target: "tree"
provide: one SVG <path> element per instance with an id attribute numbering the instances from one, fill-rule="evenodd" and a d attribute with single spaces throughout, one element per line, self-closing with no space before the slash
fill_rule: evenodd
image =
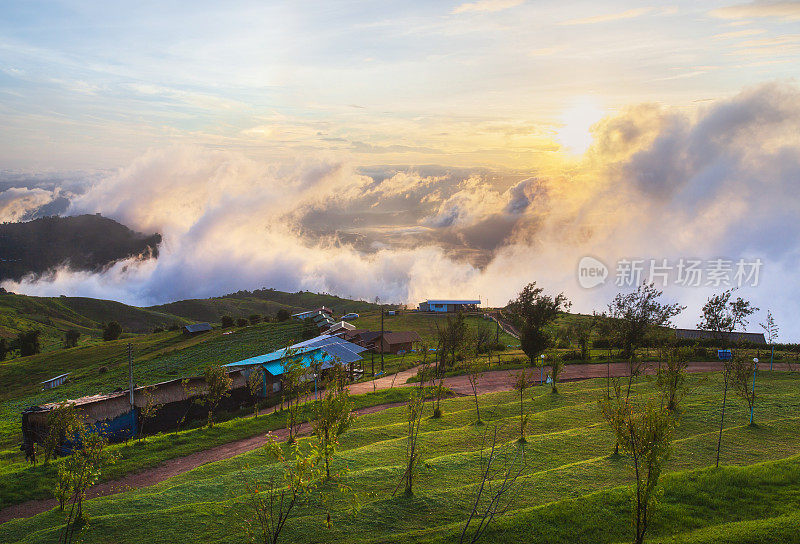
<path id="1" fill-rule="evenodd" d="M 774 343 L 778 337 L 779 329 L 775 322 L 774 317 L 768 309 L 765 322 L 760 324 L 761 328 L 764 330 L 767 341 L 771 348 L 770 365 L 770 372 L 773 368 L 774 350 Z"/>
<path id="2" fill-rule="evenodd" d="M 564 364 L 562 358 L 561 360 L 558 356 L 554 356 L 550 364 L 551 368 L 551 393 L 555 394 L 558 393 L 557 385 L 557 381 Z"/>
<path id="3" fill-rule="evenodd" d="M 740 296 L 731 301 L 734 289 L 729 289 L 711 297 L 703 305 L 701 319 L 697 326 L 698 329 L 712 332 L 714 336 L 720 343 L 722 348 L 728 347 L 728 343 L 732 338 L 732 333 L 740 328 L 744 330 L 747 325 L 747 318 L 759 309 L 751 306 L 750 302 L 743 300 Z"/>
<path id="4" fill-rule="evenodd" d="M 487 439 L 484 433 L 483 446 L 480 450 L 480 482 L 470 515 L 462 530 L 459 541 L 460 544 L 468 543 L 473 544 L 477 542 L 486 531 L 496 517 L 503 515 L 510 508 L 518 488 L 515 484 L 526 468 L 524 445 L 510 446 L 502 449 L 497 446 L 497 427 L 495 424 L 488 456 L 485 455 Z M 477 525 L 472 526 L 474 520 Z"/>
<path id="5" fill-rule="evenodd" d="M 517 297 L 508 303 L 505 310 L 520 330 L 520 341 L 522 349 L 529 358 L 531 365 L 536 364 L 539 356 L 550 344 L 551 340 L 549 335 L 545 332 L 545 327 L 557 318 L 560 312 L 569 310 L 571 304 L 562 292 L 553 297 L 545 294 L 543 288 L 536 287 L 536 283 L 532 282 L 524 287 Z"/>
<path id="6" fill-rule="evenodd" d="M 139 442 L 144 434 L 145 425 L 148 420 L 154 417 L 157 412 L 161 409 L 162 405 L 156 401 L 155 397 L 149 389 L 145 388 L 143 392 L 145 399 L 145 404 L 140 409 L 140 418 L 141 420 L 139 436 Z"/>
<path id="7" fill-rule="evenodd" d="M 44 462 L 47 463 L 54 457 L 62 452 L 62 444 L 64 440 L 75 441 L 85 433 L 85 425 L 83 419 L 76 409 L 74 404 L 69 403 L 65 401 L 60 403 L 48 413 L 47 420 L 48 433 L 45 438 L 43 444 Z"/>
<path id="8" fill-rule="evenodd" d="M 466 339 L 466 325 L 463 313 L 459 312 L 454 316 L 447 316 L 445 324 L 440 327 L 439 322 L 436 323 L 437 337 L 437 354 L 439 355 L 437 369 L 437 373 L 443 373 L 447 366 L 447 355 L 450 355 L 451 364 L 454 365 L 457 359 L 457 352 L 460 350 Z"/>
<path id="9" fill-rule="evenodd" d="M 413 495 L 413 482 L 421 464 L 421 455 L 418 442 L 420 428 L 424 407 L 424 395 L 420 388 L 414 388 L 407 405 L 407 429 L 405 459 L 406 465 L 402 478 L 395 490 L 395 494 L 402 483 L 404 486 L 404 490 L 407 495 Z"/>
<path id="10" fill-rule="evenodd" d="M 282 468 L 282 474 L 280 479 L 273 475 L 263 490 L 261 484 L 248 484 L 251 506 L 255 517 L 248 526 L 248 530 L 255 541 L 267 544 L 277 544 L 281 533 L 299 502 L 315 493 L 321 482 L 321 470 L 318 465 L 319 454 L 314 445 L 307 442 L 301 444 L 296 442 L 292 446 L 292 458 L 287 460 L 279 444 L 271 436 L 264 449 Z"/>
<path id="11" fill-rule="evenodd" d="M 76 347 L 81 334 L 80 332 L 74 329 L 71 329 L 65 332 L 64 347 L 69 348 Z"/>
<path id="12" fill-rule="evenodd" d="M 241 328 L 242 327 L 246 327 L 249 323 L 248 319 L 241 317 L 236 320 L 236 326 Z"/>
<path id="13" fill-rule="evenodd" d="M 686 308 L 677 304 L 668 304 L 658 301 L 663 293 L 655 288 L 655 284 L 642 283 L 636 290 L 628 294 L 618 293 L 608 307 L 608 313 L 603 315 L 613 319 L 615 334 L 624 351 L 622 357 L 632 361 L 636 351 L 642 344 L 649 330 L 658 327 L 668 326 L 673 318 Z"/>
<path id="14" fill-rule="evenodd" d="M 255 325 L 262 322 L 262 316 L 259 314 L 251 314 L 248 319 L 251 325 Z"/>
<path id="15" fill-rule="evenodd" d="M 747 357 L 734 357 L 728 364 L 731 383 L 737 395 L 747 403 L 750 414 L 750 420 L 749 424 L 753 426 L 753 413 L 755 398 L 755 381 L 756 365 L 755 361 Z"/>
<path id="16" fill-rule="evenodd" d="M 289 320 L 291 316 L 290 312 L 286 309 L 282 308 L 277 311 L 276 316 L 277 321 L 281 322 Z"/>
<path id="17" fill-rule="evenodd" d="M 103 341 L 112 341 L 117 339 L 121 336 L 123 331 L 122 327 L 117 321 L 112 321 L 104 325 L 102 335 Z"/>
<path id="18" fill-rule="evenodd" d="M 659 350 L 659 361 L 664 363 L 659 365 L 657 377 L 657 383 L 662 393 L 662 397 L 666 402 L 668 411 L 672 412 L 676 412 L 681 399 L 686 377 L 685 372 L 688 365 L 684 351 L 678 346 L 674 344 L 667 344 L 661 346 Z"/>
<path id="19" fill-rule="evenodd" d="M 311 425 L 318 441 L 318 452 L 324 459 L 326 479 L 330 479 L 330 463 L 338 446 L 338 439 L 345 431 L 351 427 L 355 419 L 352 413 L 352 402 L 346 389 L 330 388 L 320 400 L 313 404 Z"/>
<path id="20" fill-rule="evenodd" d="M 475 360 L 468 366 L 468 379 L 473 392 L 476 410 L 476 416 L 477 418 L 476 423 L 480 425 L 483 423 L 481 419 L 480 412 L 478 394 L 478 385 L 481 372 L 480 366 L 477 360 Z"/>
<path id="21" fill-rule="evenodd" d="M 5 338 L 0 338 L 0 361 L 5 360 L 11 348 L 7 339 Z"/>
<path id="22" fill-rule="evenodd" d="M 190 386 L 191 380 L 187 378 L 181 380 L 181 385 L 186 407 L 182 415 L 177 422 L 175 432 L 175 436 L 188 417 L 193 405 L 199 404 L 199 399 L 193 399 L 196 395 L 201 394 L 201 389 Z"/>
<path id="23" fill-rule="evenodd" d="M 221 317 L 221 324 L 222 328 L 226 329 L 234 326 L 234 321 L 231 315 L 225 315 Z"/>
<path id="24" fill-rule="evenodd" d="M 254 418 L 257 418 L 258 414 L 258 410 L 259 396 L 263 390 L 264 384 L 264 379 L 263 372 L 259 369 L 253 369 L 247 378 L 247 386 L 253 402 L 254 412 Z"/>
<path id="25" fill-rule="evenodd" d="M 676 423 L 670 412 L 652 401 L 637 403 L 622 394 L 619 381 L 614 382 L 614 397 L 601 401 L 601 409 L 618 442 L 631 457 L 635 478 L 636 490 L 633 502 L 633 515 L 635 532 L 634 544 L 643 543 L 650 519 L 656 487 L 665 462 L 670 452 L 670 442 Z"/>
<path id="26" fill-rule="evenodd" d="M 41 349 L 40 339 L 41 331 L 37 329 L 34 329 L 23 332 L 19 332 L 16 339 L 17 348 L 19 349 L 21 358 L 22 357 L 33 355 L 40 353 Z"/>
<path id="27" fill-rule="evenodd" d="M 525 369 L 522 370 L 517 376 L 513 388 L 519 392 L 520 413 L 519 427 L 520 425 L 520 435 L 519 442 L 522 443 L 526 442 L 525 433 L 525 429 L 529 420 L 529 416 L 524 413 L 524 392 L 529 385 Z"/>
<path id="28" fill-rule="evenodd" d="M 476 357 L 481 354 L 489 352 L 492 348 L 493 338 L 494 335 L 491 328 L 481 323 L 472 329 L 470 328 L 469 341 Z"/>
<path id="29" fill-rule="evenodd" d="M 287 350 L 284 355 L 283 374 L 283 383 L 284 391 L 287 396 L 287 405 L 288 409 L 287 426 L 289 433 L 288 441 L 291 442 L 295 441 L 296 428 L 299 423 L 299 403 L 305 391 L 305 377 L 307 370 L 300 359 L 293 357 L 294 353 L 290 350 Z"/>
<path id="30" fill-rule="evenodd" d="M 115 457 L 104 451 L 108 443 L 104 437 L 95 432 L 88 432 L 86 428 L 82 426 L 79 438 L 73 445 L 72 453 L 58 468 L 54 492 L 63 510 L 67 502 L 71 505 L 67 512 L 65 526 L 60 533 L 59 542 L 65 544 L 72 542 L 77 532 L 85 521 L 85 515 L 82 507 L 88 488 L 98 481 L 103 463 L 114 463 Z"/>
<path id="31" fill-rule="evenodd" d="M 711 331 L 722 348 L 726 348 L 735 330 L 740 327 L 744 329 L 747 324 L 747 318 L 758 309 L 740 297 L 732 301 L 733 289 L 728 289 L 719 294 L 711 296 L 704 305 L 702 309 L 701 319 L 697 326 L 697 329 Z M 720 426 L 715 467 L 719 467 L 719 461 L 728 387 L 730 382 L 730 364 L 725 364 L 723 370 L 723 400 L 721 409 Z"/>
<path id="32" fill-rule="evenodd" d="M 212 429 L 214 422 L 214 412 L 222 400 L 230 394 L 232 384 L 232 380 L 223 366 L 213 364 L 206 367 L 204 374 L 204 378 L 206 386 L 206 393 L 203 401 L 208 409 L 208 426 Z"/>
<path id="33" fill-rule="evenodd" d="M 585 319 L 581 319 L 571 324 L 568 328 L 568 333 L 570 337 L 575 339 L 581 350 L 581 359 L 584 361 L 590 361 L 590 343 L 592 334 L 594 330 L 598 325 L 600 317 L 596 314 L 591 318 Z"/>

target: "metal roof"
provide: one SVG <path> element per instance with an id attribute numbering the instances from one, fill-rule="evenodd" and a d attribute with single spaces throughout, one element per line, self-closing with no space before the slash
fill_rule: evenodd
<path id="1" fill-rule="evenodd" d="M 338 337 L 327 335 L 323 335 L 295 344 L 287 348 L 282 348 L 271 353 L 257 356 L 225 365 L 229 367 L 235 367 L 259 365 L 275 376 L 282 374 L 287 351 L 291 353 L 289 357 L 294 359 L 299 358 L 306 367 L 314 363 L 322 363 L 321 369 L 332 367 L 336 363 L 348 364 L 362 360 L 358 354 L 366 350 L 366 348 L 346 341 Z"/>
<path id="2" fill-rule="evenodd" d="M 39 383 L 44 384 L 58 380 L 67 376 L 71 374 L 72 373 L 67 373 L 48 379 Z"/>
<path id="3" fill-rule="evenodd" d="M 428 299 L 426 302 L 429 304 L 461 304 L 478 305 L 482 302 L 478 299 L 464 299 L 460 300 L 456 299 L 452 300 L 448 299 Z"/>
<path id="4" fill-rule="evenodd" d="M 208 323 L 197 323 L 184 326 L 184 329 L 190 332 L 203 332 L 212 330 L 212 326 Z"/>

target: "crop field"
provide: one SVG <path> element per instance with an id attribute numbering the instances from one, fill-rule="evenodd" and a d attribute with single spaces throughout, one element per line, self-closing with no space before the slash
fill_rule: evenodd
<path id="1" fill-rule="evenodd" d="M 178 332 L 167 332 L 140 336 L 89 346 L 73 348 L 0 362 L 0 447 L 9 448 L 20 442 L 20 414 L 27 407 L 91 394 L 112 392 L 117 387 L 126 388 L 128 383 L 127 344 L 133 343 L 134 367 L 134 383 L 141 385 L 182 377 L 198 375 L 208 363 L 225 364 L 270 351 L 299 340 L 301 326 L 294 323 L 266 323 L 240 329 L 220 330 L 189 338 Z M 69 383 L 55 389 L 42 391 L 40 381 L 66 372 L 72 372 Z"/>
<path id="2" fill-rule="evenodd" d="M 477 425 L 473 398 L 463 397 L 443 401 L 444 418 L 423 420 L 420 438 L 423 465 L 411 496 L 393 493 L 403 472 L 406 420 L 404 406 L 360 417 L 352 429 L 344 434 L 333 465 L 341 480 L 359 493 L 361 508 L 354 514 L 341 497 L 330 503 L 333 527 L 327 529 L 319 497 L 301 505 L 286 527 L 282 542 L 456 542 L 479 484 L 479 454 L 496 425 L 499 440 L 509 449 L 524 448 L 526 466 L 507 514 L 494 523 L 484 542 L 619 542 L 629 540 L 632 473 L 628 457 L 611 455 L 615 442 L 597 407 L 606 390 L 604 379 L 561 384 L 559 394 L 551 394 L 549 388 L 533 387 L 524 393 L 524 410 L 530 414 L 526 445 L 517 443 L 519 398 L 513 391 L 480 396 L 483 425 Z M 747 405 L 729 391 L 719 469 L 713 469 L 722 392 L 719 374 L 691 375 L 687 378 L 688 392 L 681 405 L 680 418 L 650 534 L 652 541 L 700 542 L 735 541 L 795 541 L 800 503 L 800 374 L 759 372 L 754 426 L 749 426 Z M 209 464 L 151 487 L 88 501 L 86 508 L 90 519 L 80 534 L 84 542 L 164 542 L 171 541 L 238 542 L 246 541 L 245 521 L 250 515 L 245 484 L 265 481 L 276 474 L 279 467 L 258 450 L 231 459 Z M 0 542 L 53 542 L 64 517 L 53 510 L 29 519 L 16 520 L 0 525 Z M 645 397 L 656 393 L 653 381 L 644 377 L 634 384 L 634 392 Z M 340 497 L 329 483 L 330 497 Z"/>

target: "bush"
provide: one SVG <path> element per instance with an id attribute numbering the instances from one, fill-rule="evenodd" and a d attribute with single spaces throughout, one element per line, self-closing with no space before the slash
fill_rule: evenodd
<path id="1" fill-rule="evenodd" d="M 287 309 L 283 308 L 276 313 L 276 317 L 277 321 L 281 322 L 290 319 L 291 315 L 289 311 Z"/>
<path id="2" fill-rule="evenodd" d="M 173 324 L 172 326 L 171 324 L 168 328 L 169 331 L 176 331 L 180 330 L 181 326 L 177 324 Z"/>
<path id="3" fill-rule="evenodd" d="M 160 333 L 165 332 L 165 329 L 162 327 L 156 327 L 153 329 L 153 333 Z"/>
<path id="4" fill-rule="evenodd" d="M 566 362 L 578 360 L 582 360 L 580 351 L 572 350 L 564 352 L 559 356 L 560 360 Z"/>
<path id="5" fill-rule="evenodd" d="M 250 324 L 255 325 L 261 322 L 263 317 L 259 314 L 251 314 L 248 318 Z"/>
<path id="6" fill-rule="evenodd" d="M 246 318 L 238 318 L 236 321 L 236 325 L 239 327 L 243 327 L 247 326 L 249 322 L 248 321 Z"/>
<path id="7" fill-rule="evenodd" d="M 123 330 L 120 324 L 116 321 L 112 321 L 103 326 L 103 332 L 102 337 L 104 341 L 110 341 L 118 339 L 122 334 Z"/>
<path id="8" fill-rule="evenodd" d="M 221 317 L 221 324 L 222 328 L 230 328 L 234 326 L 234 321 L 232 317 L 228 315 L 225 315 Z"/>
<path id="9" fill-rule="evenodd" d="M 108 367 L 106 366 L 100 366 L 98 369 L 98 373 L 100 374 L 104 374 L 108 372 Z"/>

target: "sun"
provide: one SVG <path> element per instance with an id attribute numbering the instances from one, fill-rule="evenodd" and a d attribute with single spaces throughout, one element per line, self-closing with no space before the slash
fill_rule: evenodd
<path id="1" fill-rule="evenodd" d="M 592 142 L 591 127 L 604 116 L 605 112 L 600 106 L 596 98 L 589 96 L 582 96 L 574 99 L 567 104 L 559 119 L 560 127 L 557 131 L 556 140 L 571 153 L 581 155 L 588 149 Z"/>

